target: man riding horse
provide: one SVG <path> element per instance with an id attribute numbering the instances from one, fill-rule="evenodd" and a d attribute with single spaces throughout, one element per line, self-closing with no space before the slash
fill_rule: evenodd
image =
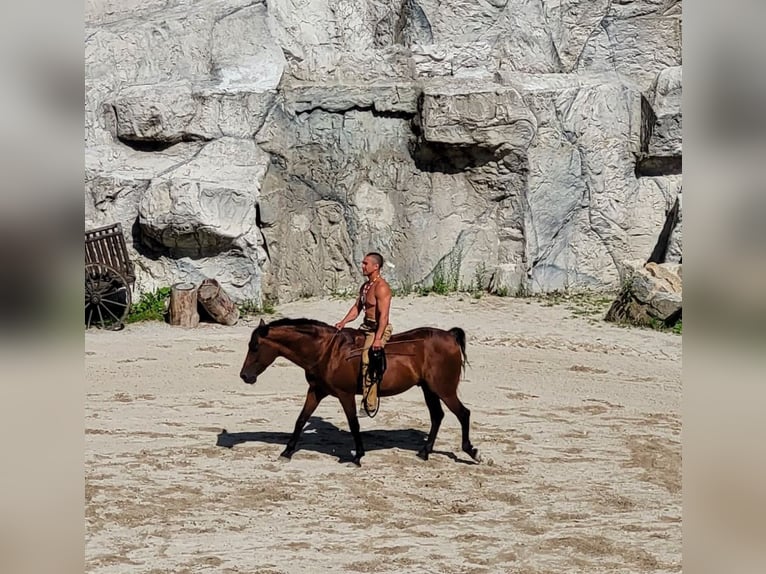
<path id="1" fill-rule="evenodd" d="M 333 326 L 316 320 L 283 318 L 267 324 L 262 320 L 252 333 L 240 377 L 246 384 L 254 384 L 262 372 L 281 356 L 303 369 L 309 387 L 304 405 L 295 423 L 293 432 L 281 456 L 289 460 L 295 451 L 303 428 L 321 401 L 328 396 L 336 397 L 344 410 L 355 445 L 352 463 L 360 465 L 365 452 L 360 430 L 355 397 L 362 391 L 362 408 L 371 417 L 377 412 L 380 396 L 393 396 L 416 386 L 420 387 L 430 414 L 431 426 L 425 443 L 417 455 L 427 461 L 432 450 L 444 415 L 442 403 L 459 418 L 462 434 L 461 449 L 477 462 L 481 459 L 470 439 L 470 410 L 463 405 L 457 394 L 462 369 L 466 366 L 466 334 L 459 326 L 446 330 L 433 327 L 419 327 L 393 336 L 389 316 L 392 295 L 389 285 L 379 274 L 384 260 L 379 253 L 372 252 L 363 257 L 362 270 L 367 280 L 361 287 L 354 305 L 342 320 Z M 363 309 L 365 314 L 362 330 L 366 332 L 361 373 L 356 364 L 348 360 L 359 349 L 355 330 L 344 330 L 345 324 L 356 319 Z M 376 352 L 382 354 L 386 342 L 397 347 L 397 353 L 379 363 L 374 360 Z M 358 388 L 361 377 L 364 388 Z"/>
<path id="2" fill-rule="evenodd" d="M 392 334 L 392 326 L 389 321 L 392 293 L 389 285 L 381 275 L 380 271 L 383 264 L 383 256 L 376 252 L 369 252 L 364 258 L 361 265 L 362 271 L 367 280 L 360 288 L 358 297 L 351 308 L 343 319 L 334 326 L 339 330 L 343 329 L 347 323 L 354 321 L 364 308 L 364 319 L 360 328 L 366 335 L 362 353 L 361 379 L 363 387 L 361 407 L 368 416 L 373 417 L 377 413 L 379 406 L 378 386 L 381 381 L 372 379 L 370 365 L 370 348 L 375 353 L 380 353 Z"/>

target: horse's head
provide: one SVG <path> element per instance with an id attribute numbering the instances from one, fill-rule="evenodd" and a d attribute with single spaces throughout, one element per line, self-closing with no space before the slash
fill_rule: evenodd
<path id="1" fill-rule="evenodd" d="M 259 325 L 253 332 L 248 347 L 248 351 L 240 373 L 240 377 L 245 383 L 254 384 L 261 373 L 274 362 L 278 355 L 277 351 L 274 346 L 263 342 L 268 331 L 268 327 L 262 319 Z"/>

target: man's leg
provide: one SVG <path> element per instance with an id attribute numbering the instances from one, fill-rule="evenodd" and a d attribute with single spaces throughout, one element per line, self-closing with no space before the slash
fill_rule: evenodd
<path id="1" fill-rule="evenodd" d="M 367 378 L 367 371 L 369 363 L 369 350 L 374 340 L 375 332 L 368 334 L 365 343 L 365 348 L 363 352 L 363 383 L 364 387 L 362 404 L 365 411 L 370 417 L 377 412 L 379 404 L 378 388 L 379 384 L 374 384 Z M 381 340 L 383 348 L 391 336 L 393 327 L 389 324 L 385 329 Z"/>
<path id="2" fill-rule="evenodd" d="M 362 359 L 361 369 L 362 387 L 362 400 L 361 404 L 366 413 L 372 412 L 372 409 L 368 412 L 366 405 L 367 396 L 372 385 L 368 378 L 369 356 L 369 351 L 374 341 L 375 333 L 374 329 L 369 331 L 363 327 L 362 330 L 366 331 L 366 336 L 361 357 Z"/>

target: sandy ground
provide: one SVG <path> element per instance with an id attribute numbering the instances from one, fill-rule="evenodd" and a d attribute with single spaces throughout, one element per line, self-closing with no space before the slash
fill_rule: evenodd
<path id="1" fill-rule="evenodd" d="M 465 328 L 469 363 L 459 396 L 472 412 L 472 439 L 484 459 L 476 465 L 461 451 L 459 423 L 448 410 L 430 461 L 416 457 L 428 429 L 428 414 L 419 388 L 384 400 L 377 418 L 360 418 L 367 453 L 360 469 L 342 461 L 354 446 L 339 402 L 329 396 L 314 414 L 290 463 L 278 459 L 305 398 L 306 384 L 301 370 L 281 358 L 250 387 L 237 378 L 255 318 L 230 328 L 208 323 L 190 331 L 156 323 L 131 325 L 121 332 L 86 332 L 86 556 L 88 573 L 407 573 L 678 572 L 681 568 L 681 336 L 599 323 L 582 308 L 527 299 L 416 296 L 396 299 L 391 317 L 396 331 L 424 325 Z M 350 305 L 349 300 L 311 299 L 280 306 L 276 315 L 338 321 Z M 218 445 L 221 429 L 242 440 L 230 449 Z"/>

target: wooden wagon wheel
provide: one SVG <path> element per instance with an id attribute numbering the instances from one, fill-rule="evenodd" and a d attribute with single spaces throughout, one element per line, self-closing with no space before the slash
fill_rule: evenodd
<path id="1" fill-rule="evenodd" d="M 127 281 L 119 272 L 109 265 L 98 263 L 90 263 L 85 265 L 85 314 L 86 328 L 95 325 L 103 329 L 118 330 L 123 327 L 123 321 L 129 311 L 131 303 L 131 294 Z"/>

